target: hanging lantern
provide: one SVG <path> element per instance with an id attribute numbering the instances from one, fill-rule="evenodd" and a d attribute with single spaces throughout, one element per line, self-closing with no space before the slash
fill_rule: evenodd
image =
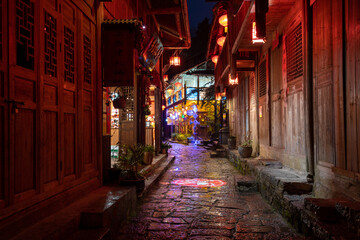
<path id="1" fill-rule="evenodd" d="M 253 44 L 258 43 L 265 43 L 265 40 L 261 38 L 261 39 L 257 37 L 256 24 L 256 22 L 253 22 L 252 29 L 252 42 Z"/>
<path id="2" fill-rule="evenodd" d="M 217 44 L 222 47 L 223 47 L 226 37 L 224 36 L 220 37 L 217 39 Z"/>
<path id="3" fill-rule="evenodd" d="M 167 91 L 168 95 L 171 95 L 173 91 L 172 89 L 168 89 Z"/>
<path id="4" fill-rule="evenodd" d="M 163 75 L 163 79 L 164 81 L 168 81 L 168 75 L 164 74 L 166 75 Z"/>
<path id="5" fill-rule="evenodd" d="M 212 62 L 215 64 L 217 64 L 218 59 L 218 55 L 214 55 L 212 58 Z"/>
<path id="6" fill-rule="evenodd" d="M 180 57 L 178 56 L 173 56 L 171 57 L 170 58 L 170 65 L 176 66 L 180 66 Z"/>
<path id="7" fill-rule="evenodd" d="M 224 27 L 227 27 L 228 25 L 228 19 L 227 14 L 222 15 L 219 19 L 219 24 Z"/>
<path id="8" fill-rule="evenodd" d="M 181 88 L 182 84 L 180 82 L 176 82 L 178 83 L 175 83 L 175 87 L 177 88 Z"/>
<path id="9" fill-rule="evenodd" d="M 165 105 L 162 105 L 162 110 L 164 111 L 166 107 Z"/>
<path id="10" fill-rule="evenodd" d="M 230 72 L 229 77 L 229 85 L 234 85 L 238 84 L 238 77 L 237 76 L 234 78 L 233 79 Z"/>

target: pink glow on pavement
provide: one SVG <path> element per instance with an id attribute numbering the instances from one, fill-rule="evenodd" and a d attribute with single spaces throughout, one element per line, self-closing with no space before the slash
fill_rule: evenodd
<path id="1" fill-rule="evenodd" d="M 197 178 L 193 179 L 181 179 L 173 181 L 172 183 L 177 185 L 195 187 L 220 187 L 226 185 L 226 182 L 221 180 L 200 179 Z"/>

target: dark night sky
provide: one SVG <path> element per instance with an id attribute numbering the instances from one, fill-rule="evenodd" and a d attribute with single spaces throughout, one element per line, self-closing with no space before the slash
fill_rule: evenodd
<path id="1" fill-rule="evenodd" d="M 195 33 L 198 24 L 206 17 L 209 19 L 209 23 L 211 23 L 212 19 L 212 8 L 215 4 L 215 2 L 205 2 L 205 0 L 189 0 L 187 1 L 188 5 L 189 19 L 191 32 L 192 38 Z"/>

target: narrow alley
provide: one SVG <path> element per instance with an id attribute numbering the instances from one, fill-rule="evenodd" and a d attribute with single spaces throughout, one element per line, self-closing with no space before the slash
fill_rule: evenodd
<path id="1" fill-rule="evenodd" d="M 197 146 L 188 146 L 174 143 L 170 153 L 177 157 L 169 169 L 143 199 L 138 207 L 136 216 L 132 217 L 121 229 L 117 239 L 304 239 L 299 236 L 262 198 L 259 193 L 239 193 L 236 187 L 235 179 L 248 180 L 243 176 L 224 158 L 210 158 L 209 151 Z"/>

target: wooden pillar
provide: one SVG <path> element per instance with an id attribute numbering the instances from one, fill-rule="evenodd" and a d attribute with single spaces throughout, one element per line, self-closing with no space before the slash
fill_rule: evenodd
<path id="1" fill-rule="evenodd" d="M 313 126 L 314 122 L 313 111 L 313 98 L 312 65 L 312 13 L 309 1 L 305 0 L 303 1 L 304 17 L 304 23 L 303 34 L 305 40 L 303 49 L 304 53 L 304 92 L 303 90 L 304 95 L 305 129 L 305 144 L 307 164 L 307 170 L 309 179 L 312 179 L 314 175 L 314 131 Z"/>
<path id="2" fill-rule="evenodd" d="M 162 108 L 161 93 L 159 89 L 160 88 L 155 88 L 155 152 L 157 155 L 159 151 L 160 152 L 161 137 L 161 133 L 162 113 Z"/>

